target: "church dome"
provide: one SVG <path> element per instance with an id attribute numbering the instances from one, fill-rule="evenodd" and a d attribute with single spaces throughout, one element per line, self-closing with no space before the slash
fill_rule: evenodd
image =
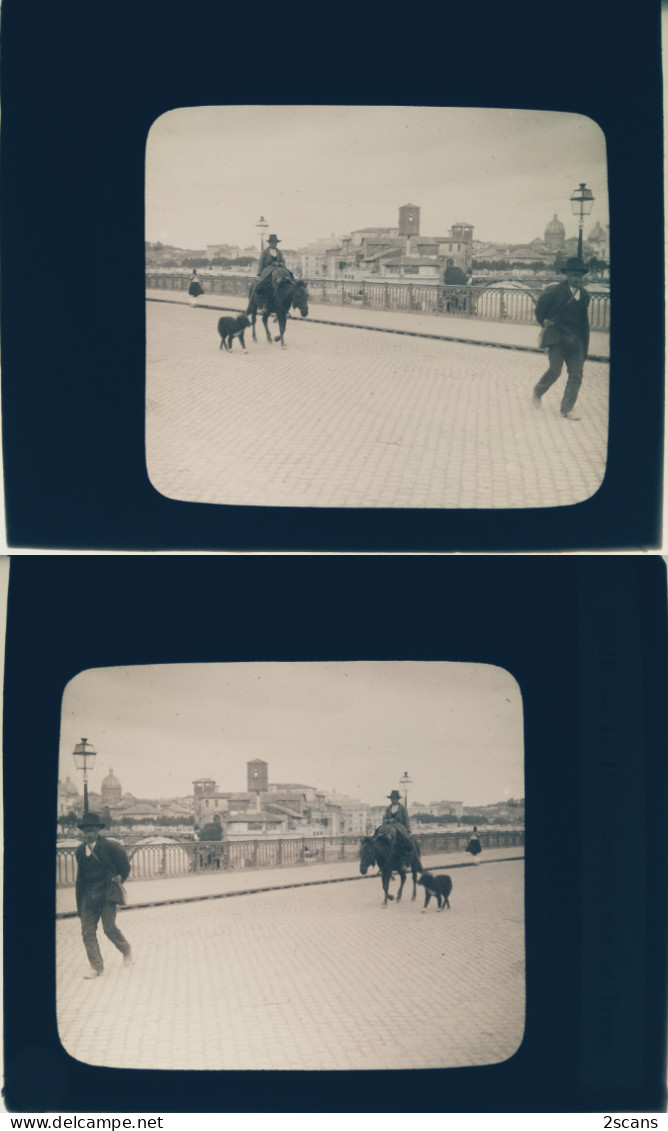
<path id="1" fill-rule="evenodd" d="M 103 803 L 118 801 L 121 799 L 122 789 L 120 781 L 113 773 L 111 768 L 109 774 L 103 779 L 101 787 L 101 794 Z"/>
<path id="2" fill-rule="evenodd" d="M 545 236 L 552 235 L 565 235 L 565 227 L 558 219 L 557 214 L 554 214 L 553 218 L 547 225 L 545 231 Z"/>

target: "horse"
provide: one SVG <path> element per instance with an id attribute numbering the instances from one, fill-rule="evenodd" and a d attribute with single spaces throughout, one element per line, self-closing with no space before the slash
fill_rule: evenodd
<path id="1" fill-rule="evenodd" d="M 380 870 L 384 895 L 383 907 L 394 898 L 389 892 L 389 885 L 394 871 L 400 876 L 400 885 L 396 900 L 400 902 L 406 878 L 407 871 L 410 867 L 413 878 L 413 888 L 412 901 L 416 899 L 417 879 L 418 873 L 424 872 L 415 840 L 410 838 L 410 855 L 406 851 L 408 846 L 404 842 L 400 842 L 394 830 L 385 825 L 381 825 L 372 836 L 366 836 L 361 839 L 360 860 L 360 873 L 366 875 L 368 868 L 376 864 Z"/>
<path id="2" fill-rule="evenodd" d="M 291 308 L 299 309 L 302 317 L 308 317 L 308 298 L 306 284 L 303 280 L 296 280 L 286 268 L 273 268 L 271 280 L 267 284 L 267 297 L 258 304 L 255 297 L 257 282 L 251 287 L 246 314 L 251 316 L 252 332 L 253 341 L 257 341 L 255 327 L 257 312 L 261 313 L 267 339 L 271 344 L 272 340 L 267 324 L 269 315 L 275 313 L 280 331 L 275 340 L 281 342 L 281 347 L 285 349 L 284 334 L 288 314 Z"/>

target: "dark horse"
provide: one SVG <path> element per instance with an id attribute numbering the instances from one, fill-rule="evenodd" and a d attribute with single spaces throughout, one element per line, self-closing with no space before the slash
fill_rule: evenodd
<path id="1" fill-rule="evenodd" d="M 406 843 L 399 840 L 394 829 L 382 824 L 371 837 L 367 835 L 361 839 L 360 868 L 361 875 L 366 875 L 368 868 L 376 864 L 380 870 L 384 895 L 383 907 L 394 898 L 389 892 L 389 884 L 394 871 L 400 876 L 400 886 L 397 895 L 397 903 L 401 900 L 403 888 L 406 880 L 407 869 L 411 870 L 413 878 L 413 888 L 412 901 L 416 898 L 417 879 L 418 873 L 424 872 L 416 842 L 410 837 L 410 848 Z"/>
<path id="2" fill-rule="evenodd" d="M 308 316 L 308 298 L 306 284 L 303 280 L 296 280 L 287 269 L 279 267 L 273 269 L 271 280 L 266 282 L 266 297 L 258 303 L 255 297 L 257 287 L 257 283 L 252 284 L 246 314 L 251 316 L 253 341 L 257 341 L 255 327 L 257 313 L 261 314 L 268 342 L 272 340 L 267 324 L 270 313 L 276 315 L 280 333 L 275 339 L 285 348 L 284 335 L 287 317 L 291 308 L 298 308 L 303 317 Z"/>

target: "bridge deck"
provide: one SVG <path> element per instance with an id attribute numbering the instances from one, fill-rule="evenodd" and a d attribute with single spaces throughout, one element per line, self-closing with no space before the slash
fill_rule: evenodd
<path id="1" fill-rule="evenodd" d="M 570 505 L 591 497 L 603 482 L 607 451 L 609 363 L 588 360 L 578 406 L 581 422 L 565 422 L 558 412 L 565 377 L 545 396 L 540 413 L 531 406 L 531 390 L 546 367 L 544 355 L 530 351 L 383 333 L 295 319 L 288 322 L 285 350 L 261 337 L 243 353 L 236 342 L 231 353 L 218 350 L 217 311 L 172 302 L 147 303 L 147 467 L 153 486 L 165 496 L 186 501 L 248 506 L 395 508 L 516 508 Z"/>
<path id="2" fill-rule="evenodd" d="M 524 955 L 523 862 L 516 860 L 452 869 L 451 910 L 438 913 L 433 902 L 422 915 L 422 888 L 415 903 L 410 900 L 412 883 L 407 882 L 402 903 L 382 908 L 380 879 L 326 884 L 141 909 L 119 915 L 119 924 L 135 950 L 135 964 L 127 970 L 100 930 L 106 973 L 93 981 L 83 980 L 86 963 L 77 919 L 64 919 L 57 922 L 57 1015 L 60 1038 L 68 1054 L 89 1064 L 131 1068 L 322 1070 L 435 1068 L 497 1063 L 510 1057 L 521 1043 L 524 1021 Z"/>

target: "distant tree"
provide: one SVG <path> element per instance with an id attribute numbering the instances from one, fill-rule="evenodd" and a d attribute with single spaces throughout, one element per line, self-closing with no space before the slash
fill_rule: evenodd
<path id="1" fill-rule="evenodd" d="M 214 820 L 204 825 L 199 834 L 199 839 L 202 840 L 218 841 L 222 840 L 222 828 L 219 820 Z"/>
<path id="2" fill-rule="evenodd" d="M 455 265 L 447 266 L 444 275 L 444 281 L 445 285 L 464 285 L 468 282 L 468 277 L 462 269 Z"/>
<path id="3" fill-rule="evenodd" d="M 66 814 L 61 815 L 58 819 L 58 822 L 63 829 L 68 828 L 75 828 L 80 818 L 72 809 Z"/>
<path id="4" fill-rule="evenodd" d="M 255 264 L 256 260 L 252 257 L 248 256 L 241 256 L 236 258 L 231 261 L 231 265 L 236 266 L 249 266 Z"/>

